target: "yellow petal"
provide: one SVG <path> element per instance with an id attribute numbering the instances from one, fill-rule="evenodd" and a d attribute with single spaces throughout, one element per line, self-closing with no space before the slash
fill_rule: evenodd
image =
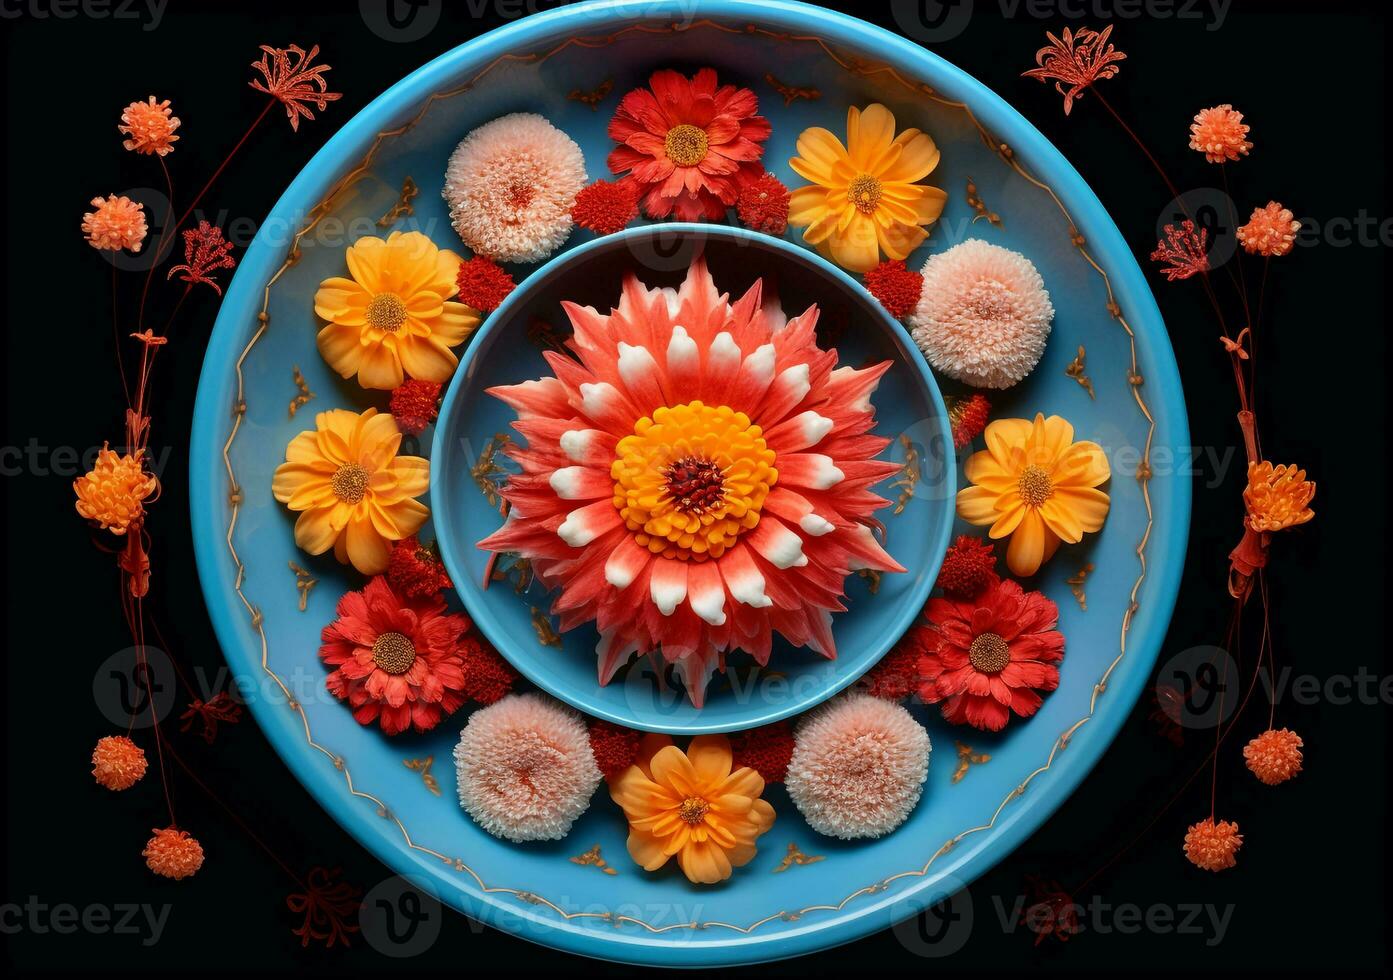
<path id="1" fill-rule="evenodd" d="M 448 381 L 458 364 L 456 356 L 446 348 L 428 338 L 412 337 L 402 337 L 398 348 L 401 366 L 407 374 L 414 378 L 442 383 Z"/>
<path id="2" fill-rule="evenodd" d="M 369 344 L 364 349 L 358 372 L 359 383 L 365 388 L 381 390 L 390 390 L 399 386 L 404 380 L 401 362 L 398 356 L 383 343 Z"/>
<path id="3" fill-rule="evenodd" d="M 987 427 L 984 433 L 984 438 L 988 451 L 1007 472 L 1015 472 L 1015 459 L 1012 452 L 1012 448 L 1019 449 L 1025 445 L 1031 430 L 1031 424 L 1028 420 L 1012 418 L 993 421 Z"/>
<path id="4" fill-rule="evenodd" d="M 685 754 L 675 746 L 667 746 L 656 753 L 650 763 L 654 782 L 668 786 L 683 796 L 694 795 L 698 792 L 698 779 L 691 763 Z"/>
<path id="5" fill-rule="evenodd" d="M 956 504 L 958 516 L 969 523 L 978 526 L 993 524 L 997 518 L 996 501 L 1001 497 L 999 493 L 988 488 L 979 486 L 970 486 L 957 493 Z"/>
<path id="6" fill-rule="evenodd" d="M 417 532 L 429 516 L 429 508 L 417 500 L 411 499 L 404 499 L 390 503 L 372 502 L 370 513 L 374 527 L 380 528 L 380 534 L 391 540 L 399 540 Z"/>
<path id="7" fill-rule="evenodd" d="M 312 466 L 318 465 L 330 470 L 336 468 L 325 462 L 318 449 L 317 432 L 313 430 L 307 430 L 300 433 L 288 444 L 286 452 L 286 460 L 290 463 L 301 463 Z"/>
<path id="8" fill-rule="evenodd" d="M 877 229 L 879 246 L 890 259 L 903 260 L 927 238 L 927 231 L 918 225 L 896 223 L 889 227 Z"/>
<path id="9" fill-rule="evenodd" d="M 900 146 L 900 153 L 891 165 L 882 173 L 878 175 L 882 180 L 909 183 L 914 183 L 921 180 L 935 169 L 940 159 L 940 153 L 931 137 L 917 130 L 907 129 L 895 139 Z"/>
<path id="10" fill-rule="evenodd" d="M 317 315 L 328 321 L 361 327 L 365 321 L 365 312 L 372 296 L 355 281 L 340 277 L 334 277 L 323 281 L 314 298 L 314 307 Z"/>
<path id="11" fill-rule="evenodd" d="M 330 368 L 344 378 L 352 377 L 359 369 L 362 357 L 361 330 L 359 326 L 350 326 L 337 323 L 330 323 L 319 331 L 317 338 L 317 345 L 320 353 Z"/>
<path id="12" fill-rule="evenodd" d="M 334 545 L 338 532 L 332 525 L 331 518 L 333 507 L 323 507 L 302 512 L 295 522 L 294 535 L 297 546 L 312 555 L 322 554 Z"/>
<path id="13" fill-rule="evenodd" d="M 1015 475 L 1007 472 L 990 452 L 979 451 L 973 453 L 965 462 L 963 467 L 964 475 L 971 483 L 988 487 L 999 492 L 1003 491 L 1016 484 L 1018 479 Z"/>
<path id="14" fill-rule="evenodd" d="M 669 858 L 663 846 L 663 841 L 644 831 L 631 829 L 627 841 L 627 849 L 632 859 L 646 871 L 654 871 L 666 864 Z"/>
<path id="15" fill-rule="evenodd" d="M 480 323 L 480 318 L 477 311 L 465 304 L 452 301 L 443 302 L 442 312 L 426 324 L 433 337 L 447 347 L 454 347 L 461 343 L 473 333 Z"/>
<path id="16" fill-rule="evenodd" d="M 828 210 L 822 216 L 807 227 L 803 235 L 804 240 L 810 244 L 819 245 L 829 240 L 836 230 L 840 216 L 837 212 Z"/>
<path id="17" fill-rule="evenodd" d="M 1047 528 L 1067 543 L 1077 543 L 1083 537 L 1083 529 L 1075 513 L 1066 501 L 1062 500 L 1057 493 L 1042 503 L 1039 508 L 1040 515 Z"/>
<path id="18" fill-rule="evenodd" d="M 345 531 L 347 542 L 347 554 L 354 567 L 365 575 L 375 575 L 386 571 L 391 549 L 389 542 L 380 535 L 369 520 L 356 519 L 349 521 Z"/>
<path id="19" fill-rule="evenodd" d="M 398 456 L 383 469 L 378 471 L 388 477 L 392 485 L 395 497 L 418 497 L 429 488 L 430 474 L 430 462 L 424 458 L 409 456 Z"/>
<path id="20" fill-rule="evenodd" d="M 858 213 L 844 232 L 832 235 L 829 240 L 834 261 L 849 271 L 864 273 L 874 268 L 879 263 L 879 244 L 874 222 L 867 216 Z"/>
<path id="21" fill-rule="evenodd" d="M 1052 477 L 1057 487 L 1096 487 L 1110 479 L 1110 465 L 1104 450 L 1094 442 L 1082 441 L 1073 444 L 1061 456 L 1057 462 Z"/>
<path id="22" fill-rule="evenodd" d="M 1023 520 L 1028 508 L 1018 495 L 1013 491 L 999 497 L 995 505 L 999 516 L 988 532 L 990 539 L 998 540 L 1015 532 Z"/>
<path id="23" fill-rule="evenodd" d="M 864 172 L 871 172 L 870 165 L 876 157 L 880 156 L 894 139 L 895 121 L 893 114 L 884 106 L 874 102 L 862 111 L 853 106 L 848 108 L 847 133 L 847 151 L 852 161 Z"/>
<path id="24" fill-rule="evenodd" d="M 790 197 L 788 222 L 795 227 L 804 227 L 813 223 L 826 213 L 827 192 L 824 188 L 817 186 L 806 186 L 793 191 Z"/>
<path id="25" fill-rule="evenodd" d="M 350 274 L 356 282 L 370 293 L 375 294 L 383 291 L 381 269 L 385 256 L 385 242 L 381 239 L 369 235 L 359 239 L 345 251 L 346 261 Z"/>
<path id="26" fill-rule="evenodd" d="M 731 773 L 732 755 L 729 739 L 723 735 L 704 735 L 695 737 L 689 745 L 686 754 L 703 788 L 721 785 Z"/>
<path id="27" fill-rule="evenodd" d="M 1038 413 L 1032 428 L 1032 440 L 1035 444 L 1048 452 L 1051 465 L 1073 444 L 1074 430 L 1072 425 L 1061 416 L 1053 415 L 1046 418 Z"/>
<path id="28" fill-rule="evenodd" d="M 1084 533 L 1095 533 L 1103 526 L 1110 508 L 1110 501 L 1108 495 L 1102 491 L 1094 488 L 1080 487 L 1056 487 L 1054 494 L 1049 501 L 1067 509 Z"/>
<path id="29" fill-rule="evenodd" d="M 1034 575 L 1044 560 L 1045 536 L 1048 533 L 1038 512 L 1033 509 L 1027 509 L 1019 525 L 1012 535 L 1007 552 L 1007 566 L 1013 574 L 1023 577 Z"/>
<path id="30" fill-rule="evenodd" d="M 684 847 L 678 855 L 679 865 L 688 879 L 694 883 L 705 884 L 713 884 L 728 879 L 732 872 L 731 863 L 723 850 L 710 843 L 699 843 L 693 842 Z"/>
<path id="31" fill-rule="evenodd" d="M 833 133 L 823 127 L 812 127 L 803 131 L 798 138 L 796 146 L 797 156 L 790 160 L 790 165 L 798 174 L 815 183 L 823 183 L 831 179 L 832 169 L 838 161 L 847 158 L 847 150 Z"/>

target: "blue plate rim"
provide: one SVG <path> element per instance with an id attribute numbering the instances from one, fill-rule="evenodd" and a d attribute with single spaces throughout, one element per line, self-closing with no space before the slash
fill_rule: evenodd
<path id="1" fill-rule="evenodd" d="M 938 501 L 925 501 L 948 510 L 947 520 L 940 523 L 935 539 L 926 544 L 928 570 L 913 592 L 907 596 L 877 652 L 814 693 L 751 714 L 736 725 L 720 722 L 647 720 L 613 710 L 590 692 L 576 692 L 557 683 L 553 675 L 542 669 L 534 656 L 513 657 L 494 639 L 506 634 L 492 608 L 472 586 L 456 590 L 470 617 L 515 668 L 539 688 L 588 715 L 624 726 L 681 736 L 747 730 L 804 713 L 853 684 L 909 629 L 927 600 L 954 527 L 953 498 L 951 494 Z M 462 396 L 471 367 L 488 339 L 505 325 L 513 308 L 530 300 L 529 282 L 544 283 L 558 270 L 584 260 L 592 252 L 655 236 L 690 236 L 701 240 L 700 250 L 710 241 L 751 242 L 805 264 L 852 292 L 864 294 L 864 286 L 815 252 L 796 244 L 744 228 L 703 223 L 659 222 L 624 229 L 617 233 L 582 242 L 562 252 L 538 267 L 485 319 L 461 355 L 460 362 L 446 390 L 438 416 L 442 424 L 452 415 L 455 404 Z M 881 325 L 893 339 L 901 359 L 923 385 L 936 412 L 938 445 L 946 448 L 942 486 L 956 488 L 957 470 L 947 409 L 936 379 L 902 324 L 871 302 Z M 433 466 L 430 475 L 432 514 L 438 548 L 451 576 L 459 583 L 464 565 L 455 545 L 472 536 L 455 527 L 451 509 L 433 503 L 448 498 L 447 482 L 460 477 Z M 446 425 L 437 423 L 432 439 L 430 460 L 444 459 L 447 441 L 457 434 Z"/>
<path id="2" fill-rule="evenodd" d="M 695 967 L 750 963 L 811 953 L 883 929 L 952 894 L 1012 851 L 1055 810 L 1091 770 L 1131 710 L 1155 662 L 1178 593 L 1183 561 L 1156 561 L 1144 584 L 1150 600 L 1133 617 L 1127 647 L 1139 666 L 1117 680 L 1070 742 L 1070 759 L 1085 756 L 1084 762 L 1053 771 L 1027 806 L 1008 807 L 991 823 L 997 834 L 986 846 L 949 862 L 940 875 L 895 894 L 881 894 L 839 909 L 837 918 L 777 933 L 735 932 L 726 941 L 675 945 L 651 934 L 596 930 L 518 902 L 504 902 L 471 882 L 448 876 L 433 857 L 403 851 L 400 837 L 365 800 L 355 800 L 322 748 L 308 745 L 298 717 L 270 698 L 254 699 L 250 710 L 283 760 L 332 817 L 391 868 L 429 882 L 438 878 L 444 898 L 462 911 L 517 935 L 583 955 L 640 964 Z M 1069 162 L 1033 125 L 981 82 L 913 42 L 849 16 L 789 0 L 702 0 L 701 18 L 753 23 L 772 29 L 803 33 L 815 27 L 826 40 L 879 51 L 879 61 L 918 79 L 933 79 L 938 94 L 970 104 L 977 119 L 993 132 L 1010 133 L 1016 153 L 1069 204 L 1069 214 L 1107 268 L 1117 302 L 1137 326 L 1136 342 L 1157 421 L 1157 444 L 1183 448 L 1190 441 L 1182 387 L 1173 351 L 1166 342 L 1164 321 L 1132 252 L 1096 196 Z M 197 567 L 217 637 L 234 665 L 260 666 L 253 653 L 259 642 L 248 616 L 226 601 L 239 568 L 226 551 L 231 475 L 224 466 L 221 451 L 236 416 L 237 378 L 230 370 L 255 330 L 258 293 L 281 262 L 285 246 L 267 226 L 258 232 L 226 294 L 201 372 L 190 449 L 191 512 Z M 385 91 L 335 134 L 291 183 L 270 214 L 305 218 L 293 203 L 332 185 L 349 161 L 361 158 L 374 134 L 400 121 L 404 106 L 413 110 L 471 65 L 480 67 L 507 52 L 595 29 L 605 18 L 668 21 L 692 17 L 688 0 L 601 0 L 531 16 L 446 52 Z M 1183 555 L 1190 525 L 1190 481 L 1171 475 L 1171 524 L 1153 532 L 1150 554 Z M 402 871 L 403 856 L 416 867 Z"/>

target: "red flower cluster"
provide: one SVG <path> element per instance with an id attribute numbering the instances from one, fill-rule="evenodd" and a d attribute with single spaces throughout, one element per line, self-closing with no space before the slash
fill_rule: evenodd
<path id="1" fill-rule="evenodd" d="M 634 764 L 639 750 L 640 732 L 598 720 L 589 725 L 589 742 L 598 768 L 606 779 L 612 779 Z"/>
<path id="2" fill-rule="evenodd" d="M 413 435 L 418 435 L 437 418 L 442 387 L 441 383 L 416 379 L 408 379 L 391 392 L 389 411 L 403 432 Z"/>
<path id="3" fill-rule="evenodd" d="M 172 278 L 178 271 L 180 280 L 190 284 L 201 283 L 208 285 L 221 297 L 221 286 L 211 278 L 213 272 L 235 267 L 235 261 L 230 254 L 232 244 L 226 241 L 220 228 L 211 225 L 205 220 L 200 220 L 197 227 L 182 232 L 185 243 L 184 250 L 184 263 L 170 268 L 166 279 Z"/>
<path id="4" fill-rule="evenodd" d="M 379 723 L 386 734 L 395 736 L 410 727 L 425 733 L 466 702 L 462 636 L 470 623 L 463 615 L 447 613 L 443 598 L 404 599 L 395 594 L 385 577 L 374 577 L 363 590 L 347 592 L 337 603 L 338 619 L 322 630 L 320 656 L 332 670 L 326 680 L 326 688 L 339 699 L 347 701 L 360 725 Z"/>
<path id="5" fill-rule="evenodd" d="M 1042 703 L 1041 692 L 1053 691 L 1059 684 L 1058 664 L 1064 657 L 1064 637 L 1055 627 L 1059 615 L 1055 603 L 1039 592 L 1025 593 L 1017 582 L 1006 580 L 993 584 L 974 600 L 931 599 L 924 613 L 940 634 L 936 650 L 922 657 L 920 695 L 927 704 L 941 703 L 943 718 L 954 724 L 966 723 L 981 730 L 998 731 L 1005 727 L 1012 714 L 1024 718 L 1033 715 Z"/>
<path id="6" fill-rule="evenodd" d="M 409 599 L 421 599 L 433 597 L 452 584 L 443 564 L 433 550 L 422 545 L 415 534 L 395 543 L 390 556 L 386 576 L 389 584 L 396 593 Z"/>
<path id="7" fill-rule="evenodd" d="M 753 230 L 780 237 L 786 232 L 790 201 L 789 189 L 773 174 L 765 172 L 742 188 L 736 200 L 737 214 L 742 224 Z"/>
<path id="8" fill-rule="evenodd" d="M 485 641 L 470 631 L 461 637 L 459 648 L 462 662 L 463 680 L 460 688 L 468 698 L 482 705 L 489 705 L 495 703 L 511 692 L 518 676 L 507 662 Z"/>
<path id="9" fill-rule="evenodd" d="M 732 769 L 748 767 L 757 771 L 767 784 L 784 783 L 794 748 L 794 740 L 790 724 L 780 721 L 744 732 L 732 733 L 730 737 L 733 759 Z"/>
<path id="10" fill-rule="evenodd" d="M 867 289 L 893 317 L 903 318 L 912 313 L 918 304 L 922 292 L 923 278 L 921 273 L 908 269 L 903 260 L 885 260 L 865 274 L 864 282 Z"/>
<path id="11" fill-rule="evenodd" d="M 989 420 L 990 410 L 990 403 L 985 395 L 978 393 L 968 398 L 954 398 L 949 407 L 949 416 L 953 440 L 955 449 L 962 449 L 983 433 Z"/>
<path id="12" fill-rule="evenodd" d="M 601 235 L 613 234 L 621 230 L 638 216 L 638 189 L 631 180 L 622 180 L 614 182 L 598 180 L 584 188 L 577 194 L 572 210 L 572 218 L 577 225 Z"/>
<path id="13" fill-rule="evenodd" d="M 922 657 L 933 651 L 937 643 L 937 635 L 929 626 L 917 625 L 907 631 L 895 645 L 861 680 L 861 689 L 871 696 L 893 701 L 901 701 L 918 691 L 920 683 L 919 664 Z"/>
<path id="14" fill-rule="evenodd" d="M 947 550 L 936 584 L 951 598 L 962 599 L 972 599 L 998 581 L 994 546 L 974 536 L 965 534 L 959 536 Z"/>
<path id="15" fill-rule="evenodd" d="M 489 312 L 497 308 L 517 285 L 511 274 L 485 256 L 476 256 L 462 262 L 457 274 L 458 300 L 482 313 Z"/>

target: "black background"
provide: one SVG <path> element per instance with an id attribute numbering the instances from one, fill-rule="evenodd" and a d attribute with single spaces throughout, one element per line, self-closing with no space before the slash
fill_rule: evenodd
<path id="1" fill-rule="evenodd" d="M 5 903 L 171 903 L 167 928 L 153 947 L 134 937 L 4 929 L 7 968 L 27 971 L 471 971 L 626 973 L 628 968 L 572 958 L 447 915 L 440 938 L 419 957 L 388 961 L 359 940 L 351 950 L 302 949 L 283 899 L 293 882 L 181 773 L 172 777 L 181 821 L 201 838 L 210 860 L 196 878 L 176 884 L 150 876 L 138 855 L 149 828 L 165 821 L 154 782 L 115 800 L 87 776 L 92 742 L 110 731 L 89 694 L 95 666 L 126 643 L 113 564 L 72 509 L 74 459 L 119 432 L 123 408 L 113 364 L 108 268 L 78 234 L 78 217 L 93 194 L 161 183 L 153 164 L 123 151 L 113 128 L 122 105 L 153 92 L 173 100 L 186 136 L 168 161 L 185 202 L 264 102 L 245 85 L 257 44 L 320 43 L 342 100 L 294 135 L 279 117 L 262 126 L 204 203 L 212 221 L 258 220 L 325 139 L 383 89 L 434 56 L 543 3 L 447 2 L 438 27 L 416 43 L 391 43 L 369 30 L 355 3 L 171 3 L 159 21 L 90 15 L 54 0 L 1 0 L 5 82 L 5 467 L 0 489 L 6 496 Z M 1183 147 L 1189 117 L 1200 107 L 1230 100 L 1246 113 L 1258 149 L 1232 172 L 1242 211 L 1275 196 L 1323 231 L 1273 268 L 1262 354 L 1261 412 L 1268 453 L 1306 465 L 1320 483 L 1315 524 L 1280 539 L 1272 582 L 1278 664 L 1321 678 L 1388 672 L 1384 588 L 1386 543 L 1385 322 L 1382 287 L 1387 258 L 1384 5 L 1235 2 L 1222 19 L 1099 0 L 1036 6 L 978 0 L 967 30 L 933 48 L 1008 99 L 1062 149 L 1102 198 L 1155 284 L 1182 370 L 1194 444 L 1221 455 L 1237 445 L 1231 375 L 1196 285 L 1165 285 L 1146 262 L 1169 193 L 1092 97 L 1066 118 L 1051 89 L 1020 77 L 1047 30 L 1110 23 L 1129 58 L 1105 94 L 1165 160 L 1182 189 L 1213 185 L 1215 172 Z M 1075 885 L 1148 824 L 1201 761 L 1213 736 L 1191 732 L 1179 751 L 1156 733 L 1145 697 L 1091 777 L 1018 852 L 971 887 L 976 922 L 966 946 L 948 962 L 917 957 L 890 932 L 807 959 L 761 967 L 765 975 L 926 971 L 1381 971 L 1387 968 L 1387 703 L 1283 700 L 1276 717 L 1306 737 L 1307 770 L 1291 785 L 1268 790 L 1243 771 L 1235 743 L 1222 755 L 1219 815 L 1239 820 L 1247 838 L 1237 868 L 1214 877 L 1190 867 L 1179 854 L 1184 827 L 1208 812 L 1208 774 L 1199 777 L 1124 857 L 1077 895 L 1078 901 L 1175 909 L 1206 903 L 1232 912 L 1224 938 L 1150 930 L 1090 930 L 1064 944 L 1001 928 L 995 904 L 1013 905 L 1029 872 Z M 222 664 L 195 577 L 187 519 L 186 459 L 192 403 L 217 298 L 201 289 L 189 299 L 155 381 L 155 454 L 169 450 L 162 498 L 153 516 L 154 612 L 177 656 L 213 675 Z M 184 757 L 298 874 L 315 865 L 342 866 L 347 879 L 369 889 L 389 874 L 310 800 L 248 718 L 209 745 L 168 728 Z M 1198 473 L 1189 553 L 1180 600 L 1160 660 L 1223 635 L 1225 555 L 1238 536 L 1240 470 Z M 853 12 L 896 30 L 890 5 L 862 3 Z M 1355 241 L 1340 229 L 1364 216 L 1382 224 Z M 1263 727 L 1264 702 L 1240 729 L 1240 740 Z M 127 302 L 141 278 L 122 274 Z"/>

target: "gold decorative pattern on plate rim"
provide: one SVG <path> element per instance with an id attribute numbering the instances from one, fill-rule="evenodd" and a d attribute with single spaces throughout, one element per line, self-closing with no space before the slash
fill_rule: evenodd
<path id="1" fill-rule="evenodd" d="M 301 722 L 307 745 L 322 754 L 343 775 L 348 793 L 376 804 L 378 816 L 395 824 L 408 848 L 427 854 L 454 870 L 469 875 L 483 895 L 508 895 L 527 904 L 548 908 L 566 920 L 595 919 L 616 925 L 633 924 L 655 935 L 675 930 L 721 928 L 746 935 L 771 922 L 794 922 L 813 912 L 838 912 L 858 898 L 883 892 L 898 880 L 926 876 L 934 862 L 968 836 L 992 829 L 1007 805 L 1021 796 L 1036 777 L 1049 770 L 1077 731 L 1091 720 L 1110 677 L 1127 652 L 1127 636 L 1139 605 L 1137 597 L 1148 572 L 1146 551 L 1155 521 L 1148 485 L 1153 474 L 1149 462 L 1157 423 L 1141 391 L 1144 381 L 1138 366 L 1136 336 L 1116 300 L 1110 278 L 1089 251 L 1067 208 L 1052 188 L 1026 171 L 1009 145 L 994 138 L 966 103 L 944 99 L 929 84 L 910 81 L 892 66 L 845 58 L 820 37 L 774 31 L 750 23 L 738 28 L 703 19 L 688 24 L 633 24 L 604 37 L 571 37 L 544 52 L 521 55 L 509 53 L 496 58 L 459 86 L 428 96 L 417 113 L 401 126 L 377 133 L 359 164 L 334 183 L 325 197 L 310 210 L 305 224 L 292 237 L 285 260 L 264 285 L 257 327 L 235 361 L 236 395 L 232 408 L 233 424 L 221 451 L 229 482 L 230 513 L 224 542 L 235 567 L 234 592 L 246 610 L 259 641 L 262 671 L 274 681 Z M 383 142 L 413 129 L 436 102 L 468 92 L 495 68 L 504 63 L 539 64 L 571 47 L 603 48 L 632 35 L 668 36 L 695 30 L 712 30 L 730 35 L 757 36 L 778 42 L 814 45 L 840 68 L 862 78 L 883 77 L 937 104 L 963 112 L 987 147 L 1020 176 L 1048 195 L 1069 224 L 1070 242 L 1101 279 L 1108 297 L 1106 309 L 1127 335 L 1131 355 L 1127 378 L 1136 405 L 1149 426 L 1137 474 L 1147 519 L 1135 550 L 1140 566 L 1120 625 L 1119 651 L 1092 688 L 1088 713 L 1068 727 L 1055 739 L 1046 758 L 1001 800 L 986 822 L 963 830 L 940 845 L 921 865 L 858 888 L 836 903 L 775 912 L 744 925 L 710 919 L 657 926 L 635 916 L 598 911 L 569 911 L 531 891 L 489 884 L 461 858 L 449 856 L 415 840 L 401 819 L 377 797 L 357 787 L 345 758 L 315 740 L 306 712 L 284 681 L 271 667 L 263 613 L 242 591 L 248 571 L 233 541 L 244 496 L 230 454 L 246 414 L 244 363 L 269 326 L 270 290 L 300 258 L 300 242 L 332 209 L 339 196 L 368 172 Z"/>

